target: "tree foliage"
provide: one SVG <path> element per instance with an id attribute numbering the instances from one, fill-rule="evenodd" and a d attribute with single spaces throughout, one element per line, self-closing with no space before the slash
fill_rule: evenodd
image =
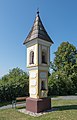
<path id="1" fill-rule="evenodd" d="M 76 48 L 76 47 L 71 44 L 67 42 L 63 42 L 58 48 L 58 49 L 55 53 L 54 65 L 56 66 L 57 70 L 61 70 L 61 69 L 65 71 L 69 72 L 68 75 L 69 73 L 70 75 L 70 71 L 68 71 L 68 67 L 69 68 L 72 66 L 76 64 L 77 53 Z M 69 69 L 69 70 L 70 70 L 70 69 Z"/>
<path id="2" fill-rule="evenodd" d="M 29 85 L 28 80 L 28 74 L 24 72 L 24 71 L 19 68 L 15 68 L 11 70 L 10 69 L 9 74 L 3 76 L 1 80 L 0 81 L 0 101 L 10 101 L 14 99 L 19 96 L 24 96 L 28 95 L 28 85 L 29 87 L 28 83 Z"/>
<path id="3" fill-rule="evenodd" d="M 52 94 L 58 94 L 62 95 L 69 94 L 73 94 L 77 93 L 77 52 L 76 47 L 68 42 L 63 42 L 58 48 L 56 52 L 55 51 L 55 56 L 53 64 L 51 61 L 50 67 L 53 69 L 53 72 L 51 76 L 49 78 L 49 92 Z"/>

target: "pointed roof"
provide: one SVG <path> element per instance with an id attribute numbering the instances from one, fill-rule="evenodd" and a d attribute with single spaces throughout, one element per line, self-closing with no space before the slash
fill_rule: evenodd
<path id="1" fill-rule="evenodd" d="M 47 33 L 43 25 L 39 15 L 39 11 L 38 10 L 36 17 L 34 21 L 34 23 L 31 29 L 31 30 L 28 35 L 23 44 L 25 44 L 37 38 L 39 38 L 45 41 L 53 43 L 53 42 Z"/>

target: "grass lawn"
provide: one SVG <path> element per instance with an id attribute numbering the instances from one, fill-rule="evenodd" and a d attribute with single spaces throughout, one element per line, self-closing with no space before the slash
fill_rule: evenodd
<path id="1" fill-rule="evenodd" d="M 33 116 L 26 115 L 22 113 L 18 112 L 18 109 L 10 109 L 0 110 L 0 120 L 77 120 L 77 100 L 52 100 L 52 107 L 57 108 L 59 108 L 57 110 L 50 113 L 48 113 L 39 117 L 31 117 Z"/>

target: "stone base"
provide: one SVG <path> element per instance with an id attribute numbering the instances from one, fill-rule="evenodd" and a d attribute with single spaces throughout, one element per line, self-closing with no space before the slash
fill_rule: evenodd
<path id="1" fill-rule="evenodd" d="M 28 97 L 26 100 L 26 110 L 32 112 L 37 113 L 42 112 L 46 110 L 50 110 L 51 108 L 51 99 L 49 98 L 44 98 L 40 99 L 32 98 Z"/>

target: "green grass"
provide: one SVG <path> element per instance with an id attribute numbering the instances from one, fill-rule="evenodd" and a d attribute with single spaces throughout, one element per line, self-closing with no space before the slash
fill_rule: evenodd
<path id="1" fill-rule="evenodd" d="M 26 115 L 22 113 L 18 112 L 18 109 L 10 109 L 0 110 L 0 120 L 77 120 L 77 100 L 52 100 L 52 107 L 54 108 L 58 108 L 56 110 L 50 113 L 48 113 L 39 117 L 34 117 L 27 115 Z"/>

